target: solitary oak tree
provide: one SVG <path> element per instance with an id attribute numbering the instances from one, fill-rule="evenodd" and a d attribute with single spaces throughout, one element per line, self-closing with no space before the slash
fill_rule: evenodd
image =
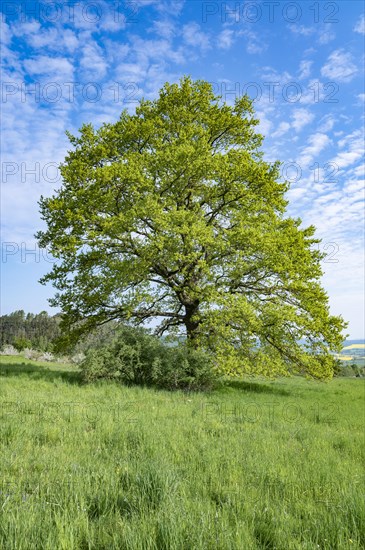
<path id="1" fill-rule="evenodd" d="M 142 100 L 133 115 L 123 112 L 117 122 L 104 124 L 96 131 L 91 124 L 83 125 L 78 138 L 67 133 L 72 146 L 61 166 L 63 184 L 51 198 L 40 197 L 40 210 L 48 229 L 37 233 L 40 246 L 47 247 L 56 259 L 52 271 L 41 279 L 42 284 L 51 281 L 58 292 L 50 303 L 61 308 L 65 333 L 76 337 L 96 326 L 114 319 L 140 324 L 153 319 L 158 320 L 157 333 L 185 331 L 189 345 L 212 351 L 222 371 L 229 373 L 245 373 L 271 375 L 297 372 L 320 378 L 332 377 L 334 363 L 331 353 L 340 349 L 346 324 L 341 317 L 330 316 L 327 296 L 320 283 L 322 254 L 319 249 L 314 227 L 300 228 L 301 220 L 285 217 L 287 182 L 280 182 L 280 162 L 266 163 L 260 150 L 263 137 L 254 130 L 259 121 L 254 118 L 252 103 L 247 96 L 237 99 L 234 106 L 225 105 L 209 83 L 184 77 L 179 84 L 165 84 L 155 101 Z"/>

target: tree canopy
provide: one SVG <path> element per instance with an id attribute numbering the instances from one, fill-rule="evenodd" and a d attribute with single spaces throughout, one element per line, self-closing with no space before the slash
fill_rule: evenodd
<path id="1" fill-rule="evenodd" d="M 301 228 L 301 220 L 286 216 L 288 182 L 280 182 L 280 162 L 266 163 L 261 148 L 263 137 L 255 131 L 257 121 L 250 99 L 246 96 L 237 99 L 233 106 L 223 103 L 207 82 L 184 77 L 179 84 L 165 84 L 156 100 L 142 100 L 133 115 L 124 110 L 116 123 L 106 123 L 96 130 L 90 123 L 82 126 L 79 137 L 68 134 L 72 147 L 61 166 L 63 183 L 53 196 L 40 199 L 41 214 L 48 228 L 38 233 L 39 245 L 48 248 L 57 261 L 41 282 L 51 282 L 58 291 L 50 304 L 62 307 L 64 331 L 75 337 L 93 327 L 114 319 L 140 324 L 151 319 L 158 320 L 157 333 L 184 332 L 191 346 L 211 351 L 224 372 L 271 375 L 298 372 L 321 378 L 332 377 L 334 361 L 330 352 L 340 350 L 346 324 L 341 318 L 330 315 L 327 295 L 321 285 L 321 261 L 324 256 L 315 245 L 319 243 L 313 226 Z"/>

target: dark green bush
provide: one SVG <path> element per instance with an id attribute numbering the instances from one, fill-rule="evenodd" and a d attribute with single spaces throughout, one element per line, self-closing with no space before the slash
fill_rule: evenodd
<path id="1" fill-rule="evenodd" d="M 339 360 L 340 359 L 335 359 L 333 369 L 333 376 L 335 377 L 344 376 L 343 371 L 343 361 Z"/>
<path id="2" fill-rule="evenodd" d="M 217 380 L 218 376 L 215 371 L 212 360 L 208 354 L 189 348 L 184 342 L 172 347 L 168 346 L 156 337 L 152 336 L 142 329 L 123 327 L 109 343 L 87 351 L 86 356 L 80 365 L 85 381 L 93 381 L 99 379 L 114 379 L 126 384 L 133 384 L 151 386 L 168 389 L 205 390 L 212 388 Z"/>
<path id="3" fill-rule="evenodd" d="M 362 366 L 358 365 L 355 363 L 348 363 L 343 361 L 339 361 L 340 365 L 339 366 L 334 372 L 334 376 L 343 377 L 364 377 L 365 375 L 365 368 Z"/>

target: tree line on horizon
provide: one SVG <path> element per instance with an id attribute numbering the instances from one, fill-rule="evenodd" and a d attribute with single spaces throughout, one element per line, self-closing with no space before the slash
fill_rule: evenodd
<path id="1" fill-rule="evenodd" d="M 54 341 L 60 334 L 60 330 L 59 326 L 60 320 L 60 314 L 49 315 L 45 310 L 37 314 L 31 313 L 27 313 L 23 310 L 19 310 L 0 316 L 0 346 L 12 345 L 19 351 L 29 347 L 43 351 L 52 351 Z"/>

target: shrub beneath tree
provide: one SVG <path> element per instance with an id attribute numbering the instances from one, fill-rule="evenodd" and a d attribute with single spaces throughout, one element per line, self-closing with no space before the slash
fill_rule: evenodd
<path id="1" fill-rule="evenodd" d="M 124 384 L 130 385 L 134 384 L 149 386 L 171 390 L 179 389 L 192 391 L 199 390 L 208 390 L 214 387 L 218 379 L 211 357 L 207 354 L 189 347 L 185 343 L 170 347 L 166 345 L 156 337 L 150 335 L 142 329 L 134 329 L 130 327 L 123 327 L 115 338 L 108 344 L 104 343 L 100 347 L 89 350 L 80 365 L 83 374 L 84 380 L 88 382 L 103 379 L 117 380 Z"/>

